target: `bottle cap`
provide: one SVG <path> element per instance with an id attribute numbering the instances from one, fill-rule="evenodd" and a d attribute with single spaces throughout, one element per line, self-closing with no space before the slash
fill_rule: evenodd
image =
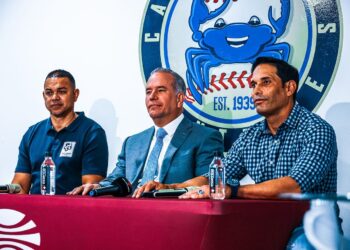
<path id="1" fill-rule="evenodd" d="M 222 153 L 221 155 L 221 152 L 218 151 L 214 151 L 214 157 L 221 157 Z"/>
<path id="2" fill-rule="evenodd" d="M 48 151 L 45 152 L 45 157 L 51 157 L 52 156 L 52 152 Z"/>

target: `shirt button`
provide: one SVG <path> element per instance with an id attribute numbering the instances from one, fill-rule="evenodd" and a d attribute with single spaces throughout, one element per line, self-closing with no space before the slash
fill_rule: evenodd
<path id="1" fill-rule="evenodd" d="M 270 165 L 274 165 L 274 163 L 271 159 L 269 162 Z"/>

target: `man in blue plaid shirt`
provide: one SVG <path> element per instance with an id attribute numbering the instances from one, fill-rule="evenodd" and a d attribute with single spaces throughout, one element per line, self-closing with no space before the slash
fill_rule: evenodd
<path id="1" fill-rule="evenodd" d="M 260 56 L 252 65 L 252 79 L 251 83 L 253 88 L 252 96 L 257 112 L 266 118 L 264 120 L 243 131 L 239 137 L 234 143 L 223 161 L 226 167 L 228 183 L 226 187 L 226 198 L 233 198 L 237 197 L 262 199 L 275 198 L 282 193 L 336 193 L 337 183 L 337 149 L 335 132 L 331 126 L 323 119 L 296 103 L 296 94 L 298 89 L 299 77 L 297 69 L 282 60 Z M 305 247 L 302 249 L 313 249 L 306 240 L 302 230 L 298 228 L 293 235 L 293 239 L 287 247 Z M 195 190 L 184 194 L 179 198 L 209 198 L 209 186 L 202 186 L 199 192 Z M 239 181 L 247 174 L 254 180 L 255 184 L 244 185 L 240 186 Z M 207 175 L 195 178 L 207 178 Z"/>
<path id="2" fill-rule="evenodd" d="M 323 119 L 298 104 L 296 100 L 299 78 L 298 70 L 284 61 L 267 57 L 259 57 L 252 66 L 252 83 L 253 90 L 252 95 L 257 112 L 266 118 L 264 120 L 243 131 L 239 137 L 232 146 L 224 160 L 228 179 L 241 180 L 247 173 L 256 183 L 244 186 L 230 185 L 226 187 L 226 198 L 234 197 L 249 198 L 274 198 L 283 193 L 336 193 L 337 179 L 337 149 L 335 132 L 331 126 Z M 208 187 L 201 187 L 204 193 L 190 192 L 180 198 L 208 198 Z M 196 178 L 207 178 L 202 176 Z"/>

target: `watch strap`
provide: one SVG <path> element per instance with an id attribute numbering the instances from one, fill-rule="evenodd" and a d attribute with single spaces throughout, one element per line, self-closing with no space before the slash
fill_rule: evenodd
<path id="1" fill-rule="evenodd" d="M 238 190 L 240 186 L 240 184 L 239 180 L 235 179 L 232 179 L 232 180 L 227 183 L 227 184 L 231 189 L 231 194 L 230 198 L 232 199 L 237 198 Z"/>

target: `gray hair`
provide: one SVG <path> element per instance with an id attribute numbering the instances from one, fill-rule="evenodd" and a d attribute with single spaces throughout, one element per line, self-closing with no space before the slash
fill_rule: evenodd
<path id="1" fill-rule="evenodd" d="M 186 90 L 186 85 L 183 78 L 177 73 L 174 71 L 170 69 L 159 67 L 155 69 L 150 73 L 149 79 L 153 74 L 158 73 L 168 73 L 172 75 L 175 81 L 174 80 L 175 89 L 177 93 L 181 93 L 185 94 Z"/>

